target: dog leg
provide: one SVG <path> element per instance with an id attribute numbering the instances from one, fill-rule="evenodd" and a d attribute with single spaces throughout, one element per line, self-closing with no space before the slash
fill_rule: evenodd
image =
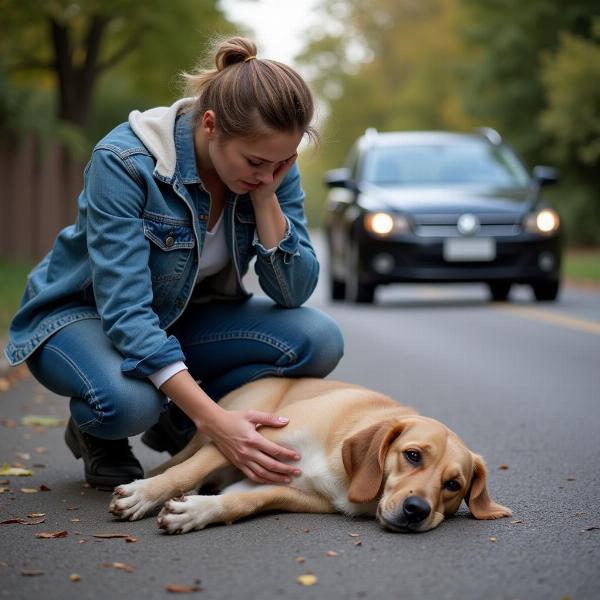
<path id="1" fill-rule="evenodd" d="M 159 475 L 163 473 L 170 468 L 185 461 L 210 442 L 209 438 L 198 431 L 185 447 L 179 452 L 163 463 L 146 473 L 145 474 L 146 479 Z"/>
<path id="2" fill-rule="evenodd" d="M 336 511 L 330 501 L 315 493 L 307 493 L 290 487 L 264 484 L 254 484 L 246 480 L 231 487 L 247 490 L 251 485 L 254 489 L 247 491 L 234 491 L 218 496 L 206 496 L 192 495 L 166 502 L 158 517 L 158 526 L 168 533 L 183 533 L 193 530 L 198 530 L 214 523 L 230 523 L 255 513 L 272 510 L 283 510 L 287 512 L 332 513 Z"/>
<path id="3" fill-rule="evenodd" d="M 160 505 L 170 498 L 182 495 L 186 492 L 197 490 L 203 479 L 218 469 L 230 464 L 224 456 L 212 443 L 205 446 L 182 463 L 171 466 L 163 473 L 148 479 L 137 480 L 131 483 L 118 486 L 113 493 L 113 497 L 109 506 L 109 512 L 122 519 L 137 520 L 144 516 L 151 510 Z"/>

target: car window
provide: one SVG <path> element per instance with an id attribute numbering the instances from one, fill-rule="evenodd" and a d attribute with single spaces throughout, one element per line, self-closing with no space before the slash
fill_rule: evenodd
<path id="1" fill-rule="evenodd" d="M 366 158 L 363 173 L 365 181 L 380 185 L 403 185 L 408 186 L 462 184 L 488 184 L 510 187 L 528 185 L 529 176 L 525 168 L 512 151 L 507 146 L 493 146 L 484 142 L 471 143 L 387 146 L 372 148 Z"/>

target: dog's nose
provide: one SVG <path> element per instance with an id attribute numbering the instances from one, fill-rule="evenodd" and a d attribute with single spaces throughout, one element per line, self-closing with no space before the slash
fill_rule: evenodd
<path id="1" fill-rule="evenodd" d="M 408 496 L 403 503 L 403 512 L 409 523 L 417 523 L 426 519 L 429 515 L 431 511 L 431 508 L 428 502 L 417 496 Z"/>

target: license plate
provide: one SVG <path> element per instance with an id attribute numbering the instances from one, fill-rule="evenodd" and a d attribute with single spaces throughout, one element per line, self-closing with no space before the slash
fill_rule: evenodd
<path id="1" fill-rule="evenodd" d="M 495 260 L 496 255 L 496 243 L 494 238 L 451 238 L 444 241 L 443 253 L 444 259 L 448 262 L 489 261 Z"/>

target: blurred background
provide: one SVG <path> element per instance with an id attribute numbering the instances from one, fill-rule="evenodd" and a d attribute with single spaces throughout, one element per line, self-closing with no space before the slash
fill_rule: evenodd
<path id="1" fill-rule="evenodd" d="M 321 225 L 326 192 L 322 173 L 342 165 L 351 143 L 370 126 L 381 130 L 432 130 L 469 131 L 480 125 L 495 127 L 528 165 L 547 164 L 560 168 L 561 180 L 547 195 L 562 217 L 571 257 L 583 256 L 587 262 L 584 278 L 598 277 L 600 236 L 600 8 L 597 0 L 495 0 L 231 0 L 103 0 L 0 0 L 0 331 L 4 330 L 21 294 L 24 276 L 33 263 L 48 251 L 58 230 L 73 221 L 84 167 L 94 144 L 133 110 L 168 104 L 181 95 L 177 74 L 197 64 L 214 35 L 243 34 L 256 40 L 260 56 L 293 64 L 307 79 L 318 98 L 321 145 L 305 147 L 300 159 L 311 228 Z"/>

